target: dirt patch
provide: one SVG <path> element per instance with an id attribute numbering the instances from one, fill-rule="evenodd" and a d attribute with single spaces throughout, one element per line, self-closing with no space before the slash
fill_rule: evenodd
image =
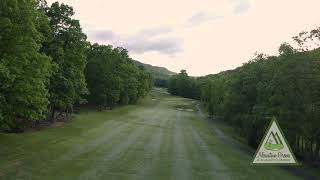
<path id="1" fill-rule="evenodd" d="M 65 116 L 57 118 L 55 122 L 50 121 L 48 120 L 32 122 L 27 126 L 25 128 L 22 132 L 30 132 L 41 131 L 41 130 L 54 127 L 55 128 L 63 127 L 68 124 L 71 123 L 74 118 L 74 116 L 70 115 L 72 116 Z"/>
<path id="2" fill-rule="evenodd" d="M 177 110 L 184 111 L 192 112 L 196 110 L 194 106 L 195 105 L 187 104 L 181 104 L 177 105 L 174 106 Z"/>
<path id="3" fill-rule="evenodd" d="M 196 110 L 189 108 L 185 108 L 177 107 L 176 109 L 179 111 L 185 111 L 189 112 L 193 112 Z"/>
<path id="4" fill-rule="evenodd" d="M 52 127 L 62 127 L 66 125 L 68 123 L 66 122 L 57 122 L 53 124 L 52 123 Z"/>

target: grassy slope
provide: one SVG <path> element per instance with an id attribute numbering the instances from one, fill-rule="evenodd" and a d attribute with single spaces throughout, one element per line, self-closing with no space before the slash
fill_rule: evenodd
<path id="1" fill-rule="evenodd" d="M 57 179 L 61 180 L 80 179 L 163 179 L 249 179 L 295 179 L 289 173 L 276 167 L 255 167 L 250 165 L 252 157 L 221 141 L 218 134 L 213 134 L 211 129 L 205 122 L 201 120 L 196 112 L 195 103 L 191 100 L 169 96 L 162 91 L 157 89 L 139 105 L 127 106 L 104 112 L 84 112 L 77 116 L 74 121 L 61 127 L 49 128 L 41 131 L 22 134 L 0 134 L 0 179 Z M 189 113 L 186 109 L 193 109 Z M 184 110 L 176 110 L 179 108 Z"/>

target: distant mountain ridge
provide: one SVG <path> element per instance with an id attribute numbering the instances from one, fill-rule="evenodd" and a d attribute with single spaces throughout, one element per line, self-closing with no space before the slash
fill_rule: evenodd
<path id="1" fill-rule="evenodd" d="M 155 66 L 148 64 L 147 64 L 134 60 L 135 63 L 139 66 L 143 66 L 147 72 L 151 73 L 151 74 L 155 80 L 156 79 L 167 80 L 169 79 L 171 75 L 177 74 L 177 73 L 170 71 L 166 68 L 164 67 Z"/>

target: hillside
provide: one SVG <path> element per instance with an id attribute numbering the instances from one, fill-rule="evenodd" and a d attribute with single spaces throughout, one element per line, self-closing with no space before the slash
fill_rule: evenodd
<path id="1" fill-rule="evenodd" d="M 157 66 L 151 66 L 153 65 L 143 63 L 138 61 L 134 61 L 138 66 L 142 65 L 145 69 L 147 72 L 151 73 L 154 79 L 167 79 L 165 80 L 169 79 L 170 76 L 176 74 L 175 72 L 170 71 L 166 68 Z"/>
<path id="2" fill-rule="evenodd" d="M 138 66 L 142 66 L 146 69 L 145 70 L 151 74 L 154 81 L 154 85 L 157 87 L 163 87 L 167 88 L 168 87 L 168 83 L 170 76 L 176 74 L 175 72 L 170 71 L 166 68 L 157 66 L 153 66 L 149 64 L 147 64 L 137 61 L 134 60 L 134 61 Z"/>

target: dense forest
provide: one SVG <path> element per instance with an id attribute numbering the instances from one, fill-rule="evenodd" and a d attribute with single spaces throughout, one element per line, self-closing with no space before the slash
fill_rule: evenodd
<path id="1" fill-rule="evenodd" d="M 0 119 L 0 130 L 9 132 L 22 130 L 26 124 L 36 124 L 43 121 L 53 121 L 62 116 L 68 116 L 74 111 L 74 107 L 87 103 L 95 106 L 100 109 L 125 104 L 134 103 L 151 89 L 152 78 L 142 67 L 138 67 L 129 56 L 127 50 L 123 48 L 88 43 L 86 36 L 82 31 L 79 21 L 73 18 L 74 12 L 72 7 L 57 2 L 48 7 L 46 0 L 1 0 L 0 5 Z"/>
<path id="2" fill-rule="evenodd" d="M 293 38 L 297 45 L 297 49 L 286 43 L 280 46 L 278 56 L 269 56 L 262 54 L 258 54 L 252 60 L 233 70 L 225 71 L 217 74 L 196 78 L 189 77 L 184 70 L 179 74 L 171 77 L 168 90 L 171 94 L 191 98 L 200 99 L 211 117 L 216 119 L 220 119 L 233 126 L 240 135 L 246 138 L 249 145 L 253 147 L 258 146 L 272 117 L 276 117 L 288 141 L 296 155 L 301 159 L 315 162 L 319 162 L 320 136 L 320 49 L 315 46 L 319 42 L 320 34 L 320 28 L 307 32 L 303 32 Z"/>
<path id="3" fill-rule="evenodd" d="M 188 98 L 198 99 L 200 94 L 200 91 L 196 83 L 197 82 L 195 78 L 191 77 L 189 77 L 186 71 L 187 70 L 180 70 L 182 71 L 178 74 L 171 76 L 171 77 L 168 83 L 168 90 L 170 94 L 174 95 L 178 95 L 183 97 Z"/>

